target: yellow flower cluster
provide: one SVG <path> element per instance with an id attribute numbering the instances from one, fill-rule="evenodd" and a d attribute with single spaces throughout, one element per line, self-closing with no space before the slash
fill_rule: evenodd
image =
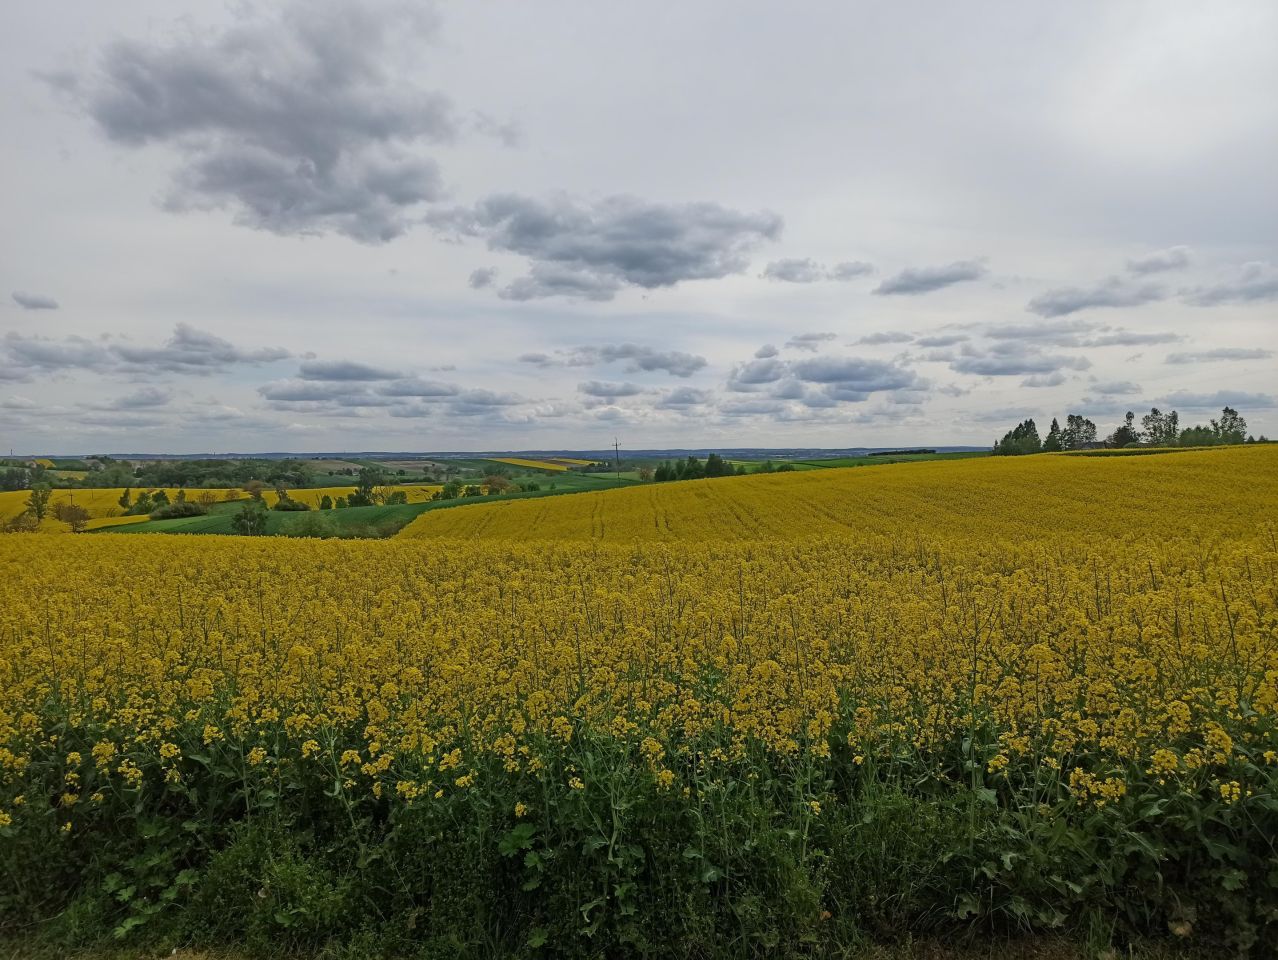
<path id="1" fill-rule="evenodd" d="M 153 756 L 173 778 L 191 756 L 219 750 L 265 772 L 283 765 L 319 765 L 353 788 L 418 802 L 483 783 L 483 757 L 510 773 L 538 772 L 550 751 L 576 751 L 583 730 L 631 744 L 636 765 L 663 790 L 708 764 L 740 762 L 761 750 L 783 762 L 806 756 L 870 768 L 879 758 L 934 757 L 960 743 L 982 744 L 978 769 L 1001 781 L 1029 768 L 1054 767 L 1084 802 L 1120 802 L 1132 777 L 1205 777 L 1231 803 L 1248 790 L 1245 760 L 1278 748 L 1278 535 L 1278 447 L 1130 458 L 1038 458 L 917 464 L 685 483 L 433 512 L 417 532 L 453 540 L 331 541 L 222 537 L 0 537 L 0 810 L 9 810 L 35 757 L 135 786 Z M 573 790 L 591 783 L 589 768 L 568 769 Z M 72 760 L 65 742 L 90 752 Z"/>

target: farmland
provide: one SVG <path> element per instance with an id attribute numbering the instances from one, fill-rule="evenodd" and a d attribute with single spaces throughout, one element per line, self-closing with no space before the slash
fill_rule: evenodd
<path id="1" fill-rule="evenodd" d="M 657 953 L 671 936 L 695 955 L 836 951 L 840 943 L 962 930 L 1087 933 L 1103 922 L 1106 941 L 1176 935 L 1245 952 L 1274 937 L 1273 841 L 1278 832 L 1278 449 L 1262 446 L 1132 458 L 1028 457 L 724 478 L 426 511 L 395 540 L 352 542 L 264 538 L 16 535 L 0 538 L 5 599 L 0 619 L 0 913 L 68 935 L 71 921 L 146 939 L 314 949 L 374 930 L 382 950 L 558 955 Z"/>

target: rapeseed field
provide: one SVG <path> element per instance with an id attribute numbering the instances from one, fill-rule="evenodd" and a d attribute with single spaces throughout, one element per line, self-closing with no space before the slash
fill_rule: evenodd
<path id="1" fill-rule="evenodd" d="M 1254 447 L 1135 458 L 1023 457 L 695 481 L 431 512 L 392 542 L 20 535 L 0 538 L 0 911 L 23 919 L 102 917 L 121 935 L 319 946 L 364 930 L 431 955 L 832 955 L 863 936 L 890 938 L 939 931 L 1063 931 L 1107 943 L 1160 935 L 1264 957 L 1278 933 L 1278 448 Z"/>

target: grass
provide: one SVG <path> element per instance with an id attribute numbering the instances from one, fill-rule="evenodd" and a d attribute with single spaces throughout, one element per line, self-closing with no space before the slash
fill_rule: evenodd
<path id="1" fill-rule="evenodd" d="M 510 500 L 531 499 L 617 487 L 615 480 L 572 474 L 568 479 L 561 475 L 555 478 L 556 489 L 515 492 L 493 496 L 434 501 L 388 506 L 354 507 L 321 511 L 315 510 L 300 512 L 268 511 L 265 536 L 316 536 L 313 525 L 318 516 L 336 528 L 328 535 L 340 537 L 383 538 L 392 536 L 421 514 L 431 511 Z M 245 500 L 214 503 L 208 515 L 164 520 L 153 520 L 102 528 L 106 532 L 135 534 L 146 533 L 235 535 L 232 519 L 245 504 Z M 629 485 L 623 478 L 622 486 Z"/>
<path id="2" fill-rule="evenodd" d="M 902 463 L 941 460 L 960 460 L 990 456 L 989 451 L 959 451 L 925 454 L 902 454 L 890 456 L 866 456 L 792 461 L 797 469 L 810 468 L 852 467 L 876 465 L 888 463 Z"/>

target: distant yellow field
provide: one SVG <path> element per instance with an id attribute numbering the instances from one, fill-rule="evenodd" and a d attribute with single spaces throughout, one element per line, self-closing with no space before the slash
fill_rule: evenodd
<path id="1" fill-rule="evenodd" d="M 566 463 L 553 461 L 516 458 L 489 458 L 494 462 L 530 468 L 554 471 L 565 471 L 569 469 Z"/>
<path id="2" fill-rule="evenodd" d="M 1205 450 L 1165 456 L 1103 457 L 1047 456 L 892 464 L 868 470 L 851 468 L 645 485 L 627 489 L 476 505 L 426 513 L 404 528 L 399 536 L 523 541 L 528 539 L 626 542 L 664 540 L 796 540 L 816 535 L 881 534 L 905 542 L 937 532 L 1009 539 L 1057 530 L 1120 534 L 1130 528 L 1132 516 L 1141 515 L 1145 524 L 1170 524 L 1169 533 L 1181 530 L 1186 511 L 1210 490 L 1212 528 L 1251 534 L 1264 517 L 1278 516 L 1278 445 Z M 1156 504 L 1175 505 L 1175 509 L 1158 510 Z M 1273 513 L 1256 509 L 1266 503 Z"/>

